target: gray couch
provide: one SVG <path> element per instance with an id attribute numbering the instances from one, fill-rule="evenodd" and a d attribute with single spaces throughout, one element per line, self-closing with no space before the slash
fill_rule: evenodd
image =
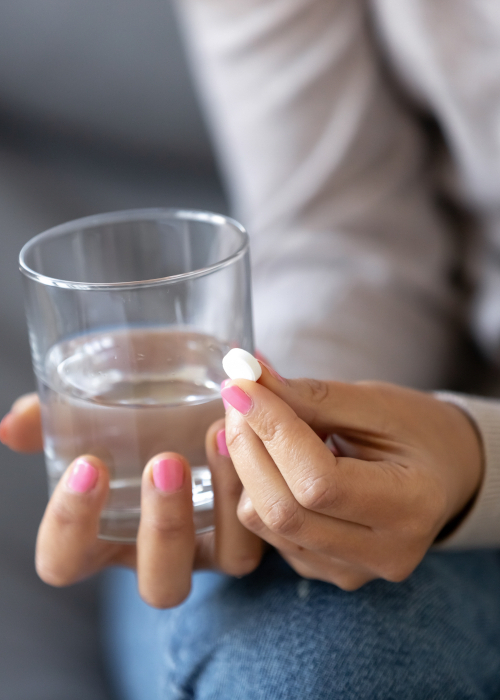
<path id="1" fill-rule="evenodd" d="M 63 221 L 97 212 L 148 206 L 181 206 L 226 211 L 226 204 L 201 116 L 190 81 L 171 7 L 165 2 L 122 0 L 83 0 L 79 3 L 66 0 L 18 0 L 0 4 L 0 410 L 3 416 L 16 396 L 34 387 L 16 258 L 23 243 L 38 232 Z M 63 590 L 51 589 L 37 579 L 33 564 L 35 535 L 47 498 L 42 457 L 14 455 L 0 445 L 0 700 L 99 700 L 111 697 L 100 658 L 97 585 L 95 581 Z"/>

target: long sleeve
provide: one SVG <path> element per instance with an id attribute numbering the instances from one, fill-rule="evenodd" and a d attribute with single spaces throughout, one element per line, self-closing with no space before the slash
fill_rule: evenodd
<path id="1" fill-rule="evenodd" d="M 183 0 L 178 3 L 191 49 L 192 61 L 236 211 L 250 232 L 252 243 L 255 324 L 258 347 L 284 374 L 348 379 L 379 378 L 425 388 L 442 385 L 450 366 L 458 325 L 458 304 L 448 280 L 454 261 L 453 240 L 433 205 L 433 196 L 427 187 L 426 144 L 411 113 L 403 106 L 386 78 L 372 38 L 365 3 L 354 0 Z"/>
<path id="2" fill-rule="evenodd" d="M 470 511 L 467 516 L 454 532 L 437 547 L 441 549 L 448 550 L 488 547 L 498 547 L 500 543 L 500 400 L 484 399 L 449 393 L 438 393 L 436 398 L 452 403 L 463 410 L 469 417 L 474 424 L 481 439 L 483 451 L 484 474 L 481 486 Z"/>
<path id="3" fill-rule="evenodd" d="M 500 141 L 499 136 L 500 110 L 500 4 L 475 0 L 370 0 L 387 58 L 406 91 L 437 119 L 447 144 L 447 155 L 443 160 L 441 178 L 449 198 L 468 210 L 475 220 L 476 234 L 465 262 L 474 287 L 474 298 L 470 308 L 469 324 L 471 332 L 485 353 L 500 367 Z"/>
<path id="4" fill-rule="evenodd" d="M 258 346 L 284 374 L 346 379 L 377 378 L 430 389 L 445 385 L 465 316 L 464 301 L 449 282 L 457 254 L 453 232 L 447 229 L 435 206 L 425 137 L 410 109 L 399 98 L 379 60 L 380 50 L 373 37 L 366 2 L 356 0 L 178 0 L 191 49 L 192 61 L 236 212 L 250 231 L 252 242 L 256 334 Z M 454 399 L 476 424 L 483 442 L 486 466 L 482 488 L 468 517 L 443 546 L 453 549 L 500 544 L 500 405 L 459 397 Z"/>

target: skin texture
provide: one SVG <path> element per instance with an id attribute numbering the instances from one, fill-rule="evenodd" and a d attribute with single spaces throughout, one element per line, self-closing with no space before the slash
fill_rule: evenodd
<path id="1" fill-rule="evenodd" d="M 216 569 L 239 577 L 256 569 L 266 543 L 273 545 L 300 575 L 330 582 L 350 591 L 377 577 L 400 582 L 413 571 L 446 523 L 462 512 L 478 490 L 482 472 L 481 444 L 469 419 L 457 407 L 443 403 L 426 394 L 383 383 L 350 384 L 304 380 L 286 381 L 263 364 L 263 374 L 258 383 L 242 380 L 227 382 L 228 396 L 243 391 L 239 406 L 249 407 L 245 415 L 228 404 L 225 425 L 228 454 L 220 454 L 216 444 L 225 421 L 214 422 L 207 434 L 206 450 L 213 477 L 216 531 L 195 537 L 193 526 L 189 466 L 183 456 L 164 452 L 145 465 L 142 487 L 142 515 L 137 545 L 124 545 L 97 540 L 98 519 L 109 489 L 106 465 L 91 455 L 83 456 L 99 473 L 94 486 L 86 493 L 75 493 L 68 484 L 73 464 L 69 467 L 49 501 L 37 538 L 36 568 L 43 581 L 56 586 L 69 585 L 109 565 L 118 563 L 137 569 L 139 590 L 145 602 L 161 609 L 179 604 L 189 594 L 192 570 L 203 568 Z M 20 398 L 0 426 L 0 440 L 13 449 L 32 452 L 41 447 L 40 411 L 36 394 Z M 179 490 L 167 493 L 155 487 L 152 469 L 157 459 L 181 459 L 186 475 Z M 332 451 L 324 441 L 333 434 L 336 448 Z"/>
<path id="2" fill-rule="evenodd" d="M 206 448 L 213 481 L 215 508 L 215 531 L 195 537 L 193 523 L 189 465 L 183 457 L 174 453 L 162 453 L 151 460 L 144 469 L 142 484 L 141 522 L 136 545 L 113 543 L 97 539 L 99 516 L 107 497 L 109 482 L 106 466 L 93 455 L 82 455 L 97 470 L 98 476 L 94 487 L 86 493 L 76 493 L 68 484 L 74 463 L 70 465 L 60 481 L 47 507 L 39 529 L 36 548 L 36 569 L 43 581 L 54 586 L 66 586 L 85 578 L 108 566 L 117 564 L 137 569 L 139 590 L 144 600 L 154 607 L 165 608 L 179 604 L 189 594 L 192 571 L 198 569 L 216 569 L 231 575 L 242 576 L 256 568 L 262 556 L 263 541 L 240 524 L 236 514 L 242 486 L 229 457 L 217 453 L 216 434 L 225 427 L 223 419 L 211 425 L 206 437 Z M 20 451 L 35 451 L 42 446 L 39 398 L 32 393 L 18 400 L 0 427 L 0 438 L 7 446 Z M 184 466 L 185 476 L 181 489 L 172 493 L 166 493 L 155 487 L 153 477 L 154 461 L 169 458 L 180 459 Z"/>
<path id="3" fill-rule="evenodd" d="M 351 384 L 298 380 L 282 383 L 267 373 L 261 385 L 239 379 L 224 386 L 223 395 L 238 386 L 252 402 L 245 416 L 234 408 L 228 409 L 226 417 L 226 440 L 231 457 L 245 489 L 238 510 L 239 519 L 249 529 L 274 546 L 300 575 L 333 583 L 346 590 L 353 590 L 375 578 L 401 582 L 415 569 L 444 526 L 464 510 L 478 489 L 483 471 L 480 442 L 473 426 L 461 410 L 423 393 L 384 383 L 366 382 Z M 333 435 L 337 450 L 335 455 L 323 441 Z M 240 398 L 236 405 L 249 403 Z"/>

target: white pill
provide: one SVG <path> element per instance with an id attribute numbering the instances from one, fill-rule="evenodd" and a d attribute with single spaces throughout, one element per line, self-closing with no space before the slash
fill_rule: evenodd
<path id="1" fill-rule="evenodd" d="M 225 356 L 222 361 L 223 368 L 230 379 L 247 379 L 255 382 L 260 378 L 262 371 L 260 364 L 249 352 L 239 348 L 232 348 Z"/>

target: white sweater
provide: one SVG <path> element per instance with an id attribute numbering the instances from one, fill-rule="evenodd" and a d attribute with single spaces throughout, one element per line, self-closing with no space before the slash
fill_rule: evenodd
<path id="1" fill-rule="evenodd" d="M 348 379 L 377 378 L 428 389 L 445 385 L 454 364 L 461 335 L 467 327 L 490 356 L 500 359 L 500 5 L 486 0 L 178 0 L 193 60 L 193 65 L 237 212 L 252 236 L 255 317 L 258 346 L 284 374 Z M 486 473 L 481 492 L 468 518 L 447 542 L 448 547 L 500 546 L 500 403 L 449 396 L 442 397 L 460 404 L 476 422 L 484 443 Z M 473 214 L 474 226 L 467 232 L 438 208 L 437 193 L 442 192 Z M 439 122 L 447 148 L 440 149 L 421 122 L 427 112 Z M 468 295 L 453 280 L 459 267 L 472 275 L 473 295 Z"/>

